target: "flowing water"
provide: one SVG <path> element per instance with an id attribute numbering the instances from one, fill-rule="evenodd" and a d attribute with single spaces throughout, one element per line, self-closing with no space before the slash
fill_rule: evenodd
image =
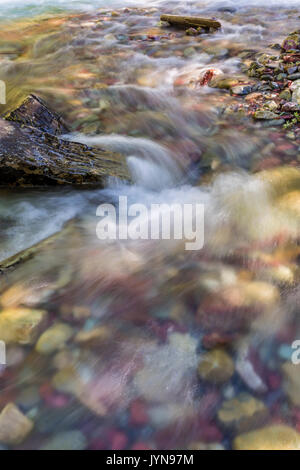
<path id="1" fill-rule="evenodd" d="M 64 138 L 125 153 L 134 184 L 130 185 L 110 180 L 105 190 L 51 189 L 2 190 L 0 201 L 1 237 L 0 257 L 1 261 L 53 235 L 30 259 L 1 275 L 1 307 L 10 315 L 22 308 L 45 311 L 39 334 L 49 328 L 47 337 L 24 340 L 24 325 L 7 344 L 7 363 L 0 372 L 0 406 L 14 403 L 35 425 L 24 441 L 11 443 L 11 448 L 170 449 L 232 448 L 238 434 L 282 423 L 295 430 L 300 429 L 300 387 L 297 368 L 291 363 L 292 342 L 300 338 L 299 309 L 299 212 L 287 210 L 273 195 L 285 185 L 292 187 L 300 142 L 279 128 L 261 126 L 242 114 L 229 114 L 238 99 L 223 91 L 199 85 L 206 71 L 245 78 L 243 64 L 257 51 L 275 53 L 270 44 L 278 43 L 299 26 L 299 0 L 269 1 L 267 9 L 260 0 L 216 1 L 72 1 L 1 1 L 0 78 L 7 83 L 7 103 L 2 112 L 12 109 L 30 92 L 41 96 L 70 123 L 72 132 Z M 185 251 L 183 241 L 151 240 L 100 241 L 96 235 L 98 205 L 105 202 L 116 203 L 120 195 L 127 196 L 129 203 L 205 204 L 205 242 L 202 251 Z M 192 37 L 158 24 L 161 12 L 217 17 L 223 28 L 214 34 Z M 273 183 L 261 171 L 277 166 Z M 209 351 L 213 372 L 201 366 Z M 290 165 L 292 172 L 282 169 L 280 165 Z"/>

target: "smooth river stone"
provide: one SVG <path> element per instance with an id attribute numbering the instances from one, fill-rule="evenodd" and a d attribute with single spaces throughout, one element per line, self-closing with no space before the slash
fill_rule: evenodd
<path id="1" fill-rule="evenodd" d="M 6 309 L 0 313 L 0 340 L 4 341 L 7 344 L 12 344 L 16 343 L 21 344 L 33 344 L 41 331 L 46 318 L 47 312 L 43 310 L 38 310 L 23 308 L 9 308 L 11 309 Z"/>
<path id="2" fill-rule="evenodd" d="M 283 364 L 282 369 L 284 377 L 284 384 L 283 386 L 286 394 L 291 402 L 295 406 L 300 407 L 300 366 L 294 364 L 290 361 L 288 361 Z"/>
<path id="3" fill-rule="evenodd" d="M 291 427 L 284 425 L 276 424 L 264 428 L 239 435 L 234 439 L 233 446 L 234 450 L 300 450 L 300 434 Z"/>
<path id="4" fill-rule="evenodd" d="M 41 354 L 51 354 L 54 352 L 63 348 L 68 340 L 72 337 L 73 331 L 71 327 L 66 324 L 60 323 L 54 325 L 48 329 L 42 334 L 37 342 L 36 347 L 36 351 Z"/>
<path id="5" fill-rule="evenodd" d="M 262 423 L 268 415 L 268 411 L 263 402 L 246 393 L 243 393 L 232 399 L 224 401 L 218 413 L 218 418 L 222 425 L 226 427 L 235 429 L 242 433 Z"/>
<path id="6" fill-rule="evenodd" d="M 265 170 L 260 172 L 255 176 L 269 184 L 273 196 L 277 197 L 281 196 L 290 191 L 298 190 L 300 186 L 300 169 L 295 167 L 284 166 L 280 166 L 269 170 Z"/>
<path id="7" fill-rule="evenodd" d="M 285 212 L 288 212 L 289 214 L 294 216 L 298 218 L 300 217 L 300 190 L 296 191 L 293 191 L 286 194 L 281 198 L 279 199 L 278 204 L 279 208 Z"/>
<path id="8" fill-rule="evenodd" d="M 201 379 L 210 382 L 218 384 L 224 383 L 228 381 L 232 376 L 234 372 L 234 363 L 228 353 L 221 349 L 215 349 L 203 355 L 200 361 L 198 368 L 198 373 Z"/>
<path id="9" fill-rule="evenodd" d="M 24 441 L 29 434 L 32 430 L 34 425 L 32 421 L 25 416 L 13 403 L 9 403 L 2 411 L 0 415 L 0 442 L 4 444 L 11 445 L 15 445 L 19 444 Z"/>
<path id="10" fill-rule="evenodd" d="M 65 431 L 67 432 L 62 432 L 55 435 L 49 438 L 43 445 L 40 450 L 84 450 L 87 446 L 87 441 L 84 435 L 79 431 Z"/>

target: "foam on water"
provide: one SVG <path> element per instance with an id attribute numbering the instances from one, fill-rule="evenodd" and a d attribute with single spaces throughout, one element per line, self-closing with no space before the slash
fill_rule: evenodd
<path id="1" fill-rule="evenodd" d="M 75 141 L 83 143 L 87 145 L 103 147 L 123 154 L 128 156 L 128 165 L 131 171 L 135 183 L 148 189 L 162 189 L 176 184 L 183 176 L 179 166 L 170 151 L 161 145 L 148 139 L 142 138 L 135 138 L 116 135 L 100 136 L 88 136 L 81 134 L 76 134 L 66 137 Z"/>

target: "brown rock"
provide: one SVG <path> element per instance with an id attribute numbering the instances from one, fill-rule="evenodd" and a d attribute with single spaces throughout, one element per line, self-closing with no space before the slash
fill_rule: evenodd
<path id="1" fill-rule="evenodd" d="M 220 384 L 228 381 L 232 376 L 234 372 L 234 363 L 228 353 L 221 349 L 215 349 L 203 355 L 200 361 L 198 368 L 198 373 L 201 379 L 206 381 L 215 383 Z"/>
<path id="2" fill-rule="evenodd" d="M 300 216 L 300 190 L 296 191 L 293 191 L 286 194 L 278 200 L 278 207 L 286 213 L 288 213 L 293 216 L 299 218 Z"/>
<path id="3" fill-rule="evenodd" d="M 233 447 L 236 450 L 300 450 L 300 434 L 291 427 L 284 425 L 273 425 L 264 428 L 237 436 L 234 440 Z"/>
<path id="4" fill-rule="evenodd" d="M 285 362 L 282 367 L 284 378 L 284 383 L 283 387 L 289 399 L 294 406 L 300 406 L 300 366 L 296 365 L 291 362 Z"/>
<path id="5" fill-rule="evenodd" d="M 111 335 L 111 331 L 108 327 L 104 326 L 100 326 L 102 327 L 97 327 L 90 330 L 85 331 L 85 330 L 79 332 L 76 336 L 74 340 L 77 343 L 84 345 L 95 346 L 95 347 L 107 342 L 110 339 Z"/>
<path id="6" fill-rule="evenodd" d="M 9 403 L 2 411 L 0 415 L 0 442 L 4 444 L 11 445 L 17 445 L 24 441 L 29 434 L 32 430 L 34 425 L 32 421 L 27 418 L 13 403 Z"/>
<path id="7" fill-rule="evenodd" d="M 269 184 L 273 195 L 276 196 L 280 196 L 290 191 L 298 190 L 300 186 L 300 169 L 295 167 L 283 166 L 272 168 L 272 169 L 262 171 L 256 174 L 256 176 L 264 181 Z"/>
<path id="8" fill-rule="evenodd" d="M 38 353 L 46 355 L 51 354 L 56 351 L 63 348 L 68 340 L 72 337 L 73 333 L 72 329 L 69 325 L 61 323 L 57 323 L 49 328 L 42 334 L 38 340 L 35 348 Z"/>
<path id="9" fill-rule="evenodd" d="M 6 309 L 0 313 L 0 340 L 4 341 L 7 344 L 15 343 L 22 344 L 33 344 L 40 332 L 46 318 L 47 312 L 43 310 L 38 310 L 23 308 L 9 308 L 11 309 Z"/>
<path id="10" fill-rule="evenodd" d="M 243 432 L 255 427 L 259 424 L 263 423 L 268 415 L 268 411 L 263 402 L 246 393 L 242 393 L 236 397 L 223 403 L 218 413 L 218 418 L 223 426 Z"/>

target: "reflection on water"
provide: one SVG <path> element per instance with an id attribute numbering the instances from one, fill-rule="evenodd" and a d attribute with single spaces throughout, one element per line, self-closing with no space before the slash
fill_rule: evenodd
<path id="1" fill-rule="evenodd" d="M 4 448 L 121 449 L 221 449 L 276 446 L 280 440 L 299 448 L 299 373 L 291 361 L 291 345 L 300 335 L 298 316 L 299 294 L 299 196 L 300 174 L 297 164 L 298 144 L 279 129 L 256 126 L 248 118 L 224 113 L 235 100 L 222 91 L 198 85 L 206 71 L 213 68 L 217 74 L 243 74 L 244 51 L 264 50 L 273 42 L 278 42 L 296 25 L 296 14 L 290 9 L 263 9 L 256 6 L 216 10 L 234 2 L 219 2 L 214 11 L 224 26 L 221 32 L 198 39 L 172 31 L 163 32 L 158 26 L 159 11 L 150 7 L 109 12 L 64 15 L 6 25 L 0 34 L 1 76 L 8 84 L 8 109 L 30 91 L 45 97 L 71 123 L 73 134 L 65 137 L 125 153 L 135 184 L 131 186 L 113 183 L 104 190 L 46 190 L 1 192 L 1 260 L 54 234 L 23 263 L 1 274 L 0 332 L 7 344 L 7 366 L 0 369 L 0 406 L 6 411 L 0 415 L 0 439 Z M 126 195 L 132 203 L 203 203 L 205 207 L 205 245 L 202 251 L 186 252 L 182 241 L 99 241 L 96 236 L 96 207 L 103 202 L 115 202 L 119 195 Z M 160 2 L 164 11 L 195 13 L 202 11 L 200 1 L 181 6 L 177 3 Z M 202 1 L 204 11 L 213 9 Z M 13 430 L 6 423 L 15 422 Z"/>

